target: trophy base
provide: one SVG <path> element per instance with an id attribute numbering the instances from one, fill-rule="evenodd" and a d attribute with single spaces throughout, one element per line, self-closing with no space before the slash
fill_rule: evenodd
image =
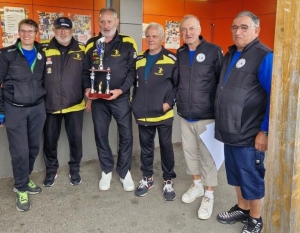
<path id="1" fill-rule="evenodd" d="M 98 72 L 105 72 L 106 73 L 111 72 L 111 70 L 103 69 L 89 69 L 89 71 Z"/>
<path id="2" fill-rule="evenodd" d="M 99 98 L 106 99 L 111 97 L 111 95 L 109 94 L 105 94 L 93 93 L 89 93 L 88 96 L 90 98 Z"/>

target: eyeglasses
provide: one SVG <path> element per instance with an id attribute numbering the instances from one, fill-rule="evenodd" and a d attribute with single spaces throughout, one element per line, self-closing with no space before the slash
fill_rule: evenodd
<path id="1" fill-rule="evenodd" d="M 67 32 L 67 33 L 71 31 L 71 29 L 70 28 L 58 27 L 60 28 L 55 28 L 56 31 L 61 32 Z"/>
<path id="2" fill-rule="evenodd" d="M 246 32 L 250 26 L 251 27 L 253 26 L 244 25 L 238 26 L 234 25 L 230 27 L 231 32 L 236 32 L 240 27 L 240 29 L 242 32 Z"/>
<path id="3" fill-rule="evenodd" d="M 29 34 L 32 34 L 36 32 L 36 30 L 24 30 L 22 29 L 18 31 L 22 34 L 27 34 L 25 33 Z"/>

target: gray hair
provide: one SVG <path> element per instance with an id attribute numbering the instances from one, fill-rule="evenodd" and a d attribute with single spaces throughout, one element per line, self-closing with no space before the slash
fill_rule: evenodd
<path id="1" fill-rule="evenodd" d="M 254 26 L 259 27 L 260 25 L 260 20 L 256 15 L 249 11 L 243 11 L 239 13 L 235 18 L 244 17 L 242 16 L 247 16 L 251 19 L 254 24 Z"/>
<path id="2" fill-rule="evenodd" d="M 190 18 L 192 18 L 196 19 L 197 23 L 197 28 L 200 29 L 200 21 L 198 17 L 194 15 L 185 15 L 181 21 L 180 24 L 180 29 L 182 24 L 185 20 L 186 20 Z"/>
<path id="3" fill-rule="evenodd" d="M 148 30 L 148 29 L 152 28 L 156 28 L 161 36 L 162 39 L 164 36 L 164 30 L 162 26 L 162 25 L 159 24 L 154 22 L 152 22 L 146 27 L 145 32 L 145 36 L 146 34 Z"/>
<path id="4" fill-rule="evenodd" d="M 115 19 L 118 18 L 118 15 L 116 10 L 110 7 L 105 7 L 107 8 L 102 8 L 99 13 L 99 17 L 102 16 L 100 15 L 108 12 L 113 13 L 113 15 Z"/>

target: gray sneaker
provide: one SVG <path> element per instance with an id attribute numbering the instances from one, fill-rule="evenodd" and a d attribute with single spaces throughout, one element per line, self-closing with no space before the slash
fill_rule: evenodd
<path id="1" fill-rule="evenodd" d="M 166 180 L 168 181 L 164 181 L 163 188 L 163 196 L 166 201 L 171 201 L 175 200 L 176 196 L 176 194 L 173 186 L 173 182 L 170 180 Z"/>
<path id="2" fill-rule="evenodd" d="M 261 233 L 261 232 L 263 228 L 263 222 L 261 218 L 260 217 L 260 222 L 256 220 L 251 217 L 248 218 L 248 224 L 247 222 L 243 228 L 242 233 Z"/>
<path id="3" fill-rule="evenodd" d="M 18 191 L 17 194 L 16 202 L 16 206 L 17 210 L 23 212 L 23 211 L 27 211 L 31 208 L 29 200 L 28 193 L 25 191 Z"/>
<path id="4" fill-rule="evenodd" d="M 41 192 L 43 190 L 38 186 L 31 180 L 30 180 L 27 187 L 25 191 L 29 194 L 37 194 Z M 13 190 L 14 192 L 18 192 L 19 190 L 15 188 Z"/>
<path id="5" fill-rule="evenodd" d="M 249 214 L 244 213 L 238 206 L 239 205 L 236 205 L 233 207 L 228 211 L 223 212 L 217 215 L 217 219 L 220 223 L 227 224 L 233 224 L 237 222 L 247 223 L 248 222 Z"/>

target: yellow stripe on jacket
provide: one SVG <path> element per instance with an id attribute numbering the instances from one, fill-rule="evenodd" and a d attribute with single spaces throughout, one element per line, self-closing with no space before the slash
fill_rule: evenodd
<path id="1" fill-rule="evenodd" d="M 74 112 L 82 110 L 86 109 L 85 108 L 85 100 L 83 99 L 81 103 L 68 108 L 66 108 L 52 113 L 54 114 L 67 113 Z"/>
<path id="2" fill-rule="evenodd" d="M 169 119 L 170 118 L 174 117 L 174 111 L 173 109 L 169 111 L 164 115 L 159 117 L 147 118 L 141 118 L 137 119 L 138 121 L 151 122 L 158 122 Z"/>

